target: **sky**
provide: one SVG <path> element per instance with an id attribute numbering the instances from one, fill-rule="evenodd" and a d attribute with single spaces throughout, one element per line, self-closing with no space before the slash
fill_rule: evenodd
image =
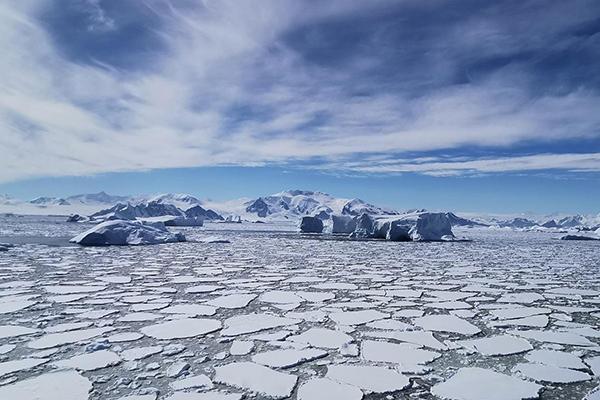
<path id="1" fill-rule="evenodd" d="M 177 191 L 217 199 L 259 196 L 291 188 L 320 190 L 344 197 L 358 197 L 390 207 L 419 207 L 497 212 L 534 211 L 599 212 L 600 180 L 600 6 L 596 0 L 531 0 L 483 2 L 478 0 L 373 0 L 366 2 L 346 0 L 176 0 L 20 0 L 0 3 L 0 192 L 25 199 L 43 195 L 61 196 L 102 190 L 119 195 Z"/>

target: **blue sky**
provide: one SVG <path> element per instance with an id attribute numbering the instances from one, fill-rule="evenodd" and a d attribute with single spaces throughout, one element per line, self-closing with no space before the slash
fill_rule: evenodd
<path id="1" fill-rule="evenodd" d="M 317 1 L 75 0 L 26 0 L 0 4 L 0 46 L 3 56 L 0 78 L 0 192 L 25 198 L 41 195 L 65 195 L 102 190 L 123 194 L 181 191 L 218 199 L 261 195 L 289 188 L 316 189 L 347 197 L 360 197 L 386 206 L 444 208 L 479 211 L 568 211 L 599 212 L 600 176 L 600 7 L 596 1 L 385 1 Z"/>

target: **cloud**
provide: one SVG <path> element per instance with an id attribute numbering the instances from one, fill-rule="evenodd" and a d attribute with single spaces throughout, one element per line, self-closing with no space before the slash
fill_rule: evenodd
<path id="1" fill-rule="evenodd" d="M 540 52 L 548 43 L 547 36 L 558 35 L 566 39 L 555 45 L 557 51 L 587 44 L 586 57 L 594 57 L 593 32 L 574 37 L 573 30 L 588 23 L 587 2 L 582 2 L 577 14 L 565 19 L 560 2 L 546 7 L 532 1 L 529 5 L 539 18 L 534 28 L 525 16 L 514 19 L 513 29 L 507 29 L 507 11 L 498 8 L 495 19 L 484 13 L 453 15 L 441 31 L 439 21 L 426 21 L 437 13 L 417 2 L 355 2 L 215 1 L 193 2 L 143 1 L 128 4 L 136 10 L 108 10 L 102 1 L 90 0 L 80 3 L 89 23 L 77 46 L 70 48 L 70 36 L 53 34 L 62 27 L 43 22 L 49 8 L 59 7 L 56 3 L 40 1 L 9 2 L 0 6 L 0 46 L 2 53 L 0 103 L 0 182 L 43 176 L 87 175 L 96 173 L 216 165 L 310 164 L 314 159 L 352 159 L 360 166 L 376 152 L 388 157 L 402 152 L 436 157 L 436 152 L 474 147 L 506 151 L 512 146 L 533 143 L 543 154 L 546 145 L 565 141 L 594 140 L 600 138 L 600 98 L 597 88 L 548 72 L 552 85 L 539 85 L 535 61 L 514 55 Z M 388 173 L 407 169 L 426 174 L 457 174 L 491 168 L 500 171 L 501 158 L 444 163 L 404 163 L 376 164 L 371 172 Z M 562 154 L 564 170 L 590 171 L 585 155 Z M 516 159 L 523 170 L 533 170 L 545 154 Z M 80 49 L 93 49 L 105 40 L 108 45 L 92 54 Z M 118 63 L 115 53 L 135 62 Z M 418 38 L 401 39 L 417 30 Z M 135 36 L 146 35 L 139 46 Z"/>
<path id="2" fill-rule="evenodd" d="M 489 157 L 474 159 L 450 160 L 442 158 L 408 160 L 388 158 L 390 159 L 380 160 L 376 163 L 370 162 L 341 162 L 325 164 L 316 168 L 355 171 L 353 172 L 376 173 L 419 173 L 434 176 L 451 176 L 495 173 L 557 170 L 575 172 L 600 172 L 600 153 L 571 154 L 564 153 L 562 154 L 541 154 L 522 156 L 500 157 Z"/>

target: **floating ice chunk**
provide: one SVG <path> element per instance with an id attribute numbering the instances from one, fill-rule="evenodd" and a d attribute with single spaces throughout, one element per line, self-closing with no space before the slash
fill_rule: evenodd
<path id="1" fill-rule="evenodd" d="M 152 321 L 158 319 L 163 318 L 163 316 L 154 313 L 144 312 L 136 312 L 127 314 L 122 317 L 118 318 L 118 321 L 125 322 L 137 322 Z"/>
<path id="2" fill-rule="evenodd" d="M 191 317 L 196 316 L 211 316 L 215 314 L 216 310 L 214 307 L 205 305 L 197 304 L 176 304 L 160 310 L 160 313 L 175 314 L 184 314 Z"/>
<path id="3" fill-rule="evenodd" d="M 193 286 L 186 289 L 185 292 L 190 294 L 209 293 L 222 289 L 223 289 L 223 287 L 218 285 L 195 285 L 197 286 Z"/>
<path id="4" fill-rule="evenodd" d="M 300 297 L 293 292 L 287 291 L 278 290 L 274 291 L 267 291 L 260 295 L 259 300 L 263 302 L 281 304 L 286 304 L 301 303 L 305 300 Z"/>
<path id="5" fill-rule="evenodd" d="M 53 365 L 60 368 L 72 368 L 84 371 L 91 371 L 119 364 L 121 361 L 120 357 L 115 353 L 107 350 L 102 350 L 94 352 L 78 355 L 67 359 L 54 362 Z"/>
<path id="6" fill-rule="evenodd" d="M 316 322 L 323 322 L 327 318 L 327 314 L 320 310 L 313 310 L 315 311 L 295 312 L 289 312 L 284 315 L 289 318 L 300 319 L 305 321 Z"/>
<path id="7" fill-rule="evenodd" d="M 475 351 L 487 356 L 506 355 L 522 353 L 533 349 L 530 343 L 526 340 L 522 338 L 509 335 L 500 335 L 498 336 L 487 337 L 478 339 L 458 341 L 457 344 L 473 351 Z"/>
<path id="8" fill-rule="evenodd" d="M 413 321 L 415 325 L 419 326 L 426 330 L 444 332 L 456 333 L 464 335 L 474 335 L 482 331 L 478 327 L 464 320 L 453 315 L 428 315 L 416 319 Z"/>
<path id="9" fill-rule="evenodd" d="M 272 328 L 297 324 L 302 321 L 295 319 L 282 317 L 270 314 L 259 314 L 253 313 L 251 314 L 239 315 L 229 318 L 224 321 L 224 328 L 221 334 L 227 336 L 235 336 L 243 334 L 256 332 Z"/>
<path id="10" fill-rule="evenodd" d="M 235 393 L 228 393 L 220 391 L 210 391 L 202 393 L 190 392 L 177 392 L 164 399 L 166 400 L 242 400 L 243 395 Z"/>
<path id="11" fill-rule="evenodd" d="M 586 395 L 586 397 L 582 400 L 600 400 L 600 386 L 598 386 Z"/>
<path id="12" fill-rule="evenodd" d="M 231 294 L 218 297 L 207 302 L 206 304 L 216 307 L 226 308 L 229 309 L 244 308 L 252 301 L 258 296 L 254 294 Z"/>
<path id="13" fill-rule="evenodd" d="M 147 394 L 129 395 L 121 397 L 115 400 L 154 400 L 158 397 L 158 393 L 154 391 L 154 393 Z"/>
<path id="14" fill-rule="evenodd" d="M 176 361 L 169 366 L 166 371 L 167 376 L 172 378 L 176 378 L 184 374 L 191 367 L 187 362 L 183 361 Z"/>
<path id="15" fill-rule="evenodd" d="M 114 328 L 106 327 L 101 328 L 95 328 L 57 333 L 47 334 L 37 339 L 33 340 L 28 343 L 28 347 L 35 349 L 45 349 L 62 345 L 76 343 L 80 341 L 89 339 L 103 334 L 110 331 L 114 330 Z"/>
<path id="16" fill-rule="evenodd" d="M 250 353 L 254 347 L 254 342 L 250 341 L 234 340 L 232 343 L 230 350 L 230 354 L 233 355 L 245 355 Z"/>
<path id="17" fill-rule="evenodd" d="M 215 374 L 214 381 L 252 391 L 260 395 L 268 396 L 276 399 L 285 398 L 290 396 L 296 384 L 297 380 L 296 376 L 279 372 L 258 364 L 250 362 L 241 362 L 237 363 L 232 363 L 219 367 L 215 367 Z"/>
<path id="18" fill-rule="evenodd" d="M 378 320 L 384 319 L 389 317 L 389 314 L 385 313 L 375 310 L 361 310 L 359 311 L 350 311 L 336 312 L 329 315 L 329 318 L 339 325 L 358 325 Z"/>
<path id="19" fill-rule="evenodd" d="M 10 344 L 6 344 L 4 345 L 0 345 L 0 355 L 6 354 L 10 352 L 16 348 L 16 345 Z M 39 358 L 43 358 L 45 357 L 41 357 Z"/>
<path id="20" fill-rule="evenodd" d="M 44 332 L 49 333 L 55 333 L 81 329 L 86 328 L 92 325 L 92 322 L 85 321 L 85 322 L 66 323 L 58 324 L 44 328 Z"/>
<path id="21" fill-rule="evenodd" d="M 309 302 L 314 303 L 319 303 L 336 298 L 334 293 L 327 292 L 305 291 L 297 291 L 296 294 L 303 299 Z"/>
<path id="22" fill-rule="evenodd" d="M 256 354 L 252 357 L 252 361 L 267 366 L 274 368 L 286 368 L 298 365 L 305 362 L 315 360 L 327 356 L 328 352 L 321 350 L 308 348 L 299 350 L 293 349 L 274 350 Z"/>
<path id="23" fill-rule="evenodd" d="M 148 326 L 141 328 L 141 332 L 148 336 L 158 339 L 175 339 L 195 337 L 207 334 L 221 329 L 221 321 L 210 319 L 183 318 Z"/>
<path id="24" fill-rule="evenodd" d="M 38 332 L 38 330 L 30 328 L 14 325 L 0 325 L 0 339 L 15 337 L 32 334 Z"/>
<path id="25" fill-rule="evenodd" d="M 6 361 L 8 362 L 0 362 L 0 378 L 8 374 L 19 371 L 28 370 L 35 367 L 48 362 L 50 360 L 46 359 L 26 358 L 25 359 Z"/>
<path id="26" fill-rule="evenodd" d="M 564 368 L 577 369 L 587 369 L 586 365 L 582 362 L 580 358 L 573 354 L 566 352 L 551 350 L 534 350 L 525 355 L 525 359 L 531 362 L 536 363 Z"/>
<path id="27" fill-rule="evenodd" d="M 446 301 L 442 302 L 437 302 L 426 304 L 426 307 L 431 308 L 441 309 L 456 310 L 464 310 L 473 308 L 470 304 L 462 301 Z"/>
<path id="28" fill-rule="evenodd" d="M 195 389 L 199 388 L 206 389 L 212 389 L 214 386 L 212 382 L 208 376 L 202 374 L 200 375 L 193 376 L 178 380 L 174 382 L 170 383 L 171 388 L 175 390 Z"/>
<path id="29" fill-rule="evenodd" d="M 112 220 L 101 223 L 82 233 L 72 238 L 70 242 L 76 243 L 85 246 L 131 245 L 144 245 L 166 243 L 181 242 L 185 242 L 185 236 L 180 233 L 172 233 L 167 230 L 164 224 L 159 222 L 153 223 L 137 221 L 119 220 Z"/>
<path id="30" fill-rule="evenodd" d="M 513 308 L 506 308 L 494 310 L 491 310 L 490 313 L 499 319 L 512 319 L 528 317 L 536 315 L 545 314 L 549 314 L 552 310 L 548 308 L 534 307 L 517 307 Z"/>
<path id="31" fill-rule="evenodd" d="M 6 314 L 22 310 L 30 307 L 33 305 L 37 304 L 37 301 L 29 300 L 30 296 L 14 297 L 9 297 L 0 299 L 0 314 Z"/>
<path id="32" fill-rule="evenodd" d="M 594 346 L 595 344 L 584 337 L 576 334 L 565 332 L 546 331 L 538 330 L 529 330 L 523 331 L 516 330 L 508 332 L 515 335 L 542 342 L 555 343 L 559 344 L 583 346 Z"/>
<path id="33" fill-rule="evenodd" d="M 303 383 L 298 390 L 298 400 L 360 400 L 363 398 L 363 394 L 361 390 L 354 386 L 341 383 L 325 378 L 313 378 Z"/>
<path id="34" fill-rule="evenodd" d="M 312 328 L 298 335 L 288 337 L 287 340 L 294 342 L 307 344 L 316 347 L 334 349 L 340 348 L 352 342 L 353 338 L 344 332 L 322 328 Z"/>
<path id="35" fill-rule="evenodd" d="M 39 400 L 88 400 L 88 392 L 92 390 L 92 385 L 89 380 L 73 370 L 62 371 L 45 374 L 0 387 L 0 399 Z"/>
<path id="36" fill-rule="evenodd" d="M 534 292 L 521 292 L 517 293 L 510 293 L 502 295 L 497 301 L 501 303 L 518 303 L 529 304 L 533 303 L 537 301 L 541 301 L 545 300 L 545 297 L 538 293 Z"/>
<path id="37" fill-rule="evenodd" d="M 383 332 L 368 332 L 364 334 L 371 337 L 395 339 L 399 341 L 406 342 L 439 350 L 446 350 L 447 346 L 435 338 L 431 332 L 425 331 L 395 331 L 391 332 L 385 331 Z"/>
<path id="38" fill-rule="evenodd" d="M 108 283 L 113 283 L 118 284 L 125 283 L 129 283 L 131 282 L 131 278 L 132 277 L 128 276 L 108 275 L 107 276 L 97 277 L 98 280 Z"/>
<path id="39" fill-rule="evenodd" d="M 389 342 L 365 340 L 361 344 L 361 354 L 362 358 L 369 361 L 386 362 L 398 364 L 410 368 L 418 364 L 426 364 L 440 357 L 439 353 L 427 350 L 420 349 L 419 346 L 409 343 L 404 343 L 398 344 Z"/>
<path id="40" fill-rule="evenodd" d="M 106 286 L 96 284 L 94 285 L 62 285 L 44 286 L 44 290 L 49 293 L 58 294 L 71 294 L 92 293 L 102 291 L 106 289 Z"/>
<path id="41" fill-rule="evenodd" d="M 148 346 L 146 347 L 140 347 L 132 348 L 125 350 L 121 353 L 122 358 L 127 361 L 133 361 L 143 359 L 155 354 L 159 353 L 163 350 L 163 346 Z"/>
<path id="42" fill-rule="evenodd" d="M 547 315 L 537 315 L 533 316 L 521 318 L 511 319 L 506 319 L 498 321 L 491 321 L 487 324 L 492 327 L 520 326 L 533 327 L 537 327 L 542 328 L 547 326 L 549 319 Z"/>
<path id="43" fill-rule="evenodd" d="M 589 365 L 592 371 L 595 376 L 600 376 L 600 356 L 594 356 L 596 357 L 592 357 L 585 359 L 585 363 Z"/>
<path id="44" fill-rule="evenodd" d="M 585 289 L 575 288 L 563 287 L 561 288 L 555 288 L 547 290 L 546 293 L 562 295 L 570 295 L 591 296 L 596 296 L 600 295 L 600 291 L 591 289 Z"/>
<path id="45" fill-rule="evenodd" d="M 115 343 L 134 341 L 141 339 L 144 336 L 138 332 L 122 332 L 110 336 L 107 338 L 108 342 Z"/>
<path id="46" fill-rule="evenodd" d="M 402 390 L 409 386 L 410 382 L 407 377 L 396 371 L 385 367 L 368 366 L 328 365 L 326 377 L 338 382 L 356 386 L 369 392 L 380 393 L 392 392 Z"/>
<path id="47" fill-rule="evenodd" d="M 538 381 L 556 383 L 572 383 L 590 380 L 591 376 L 583 372 L 570 369 L 553 366 L 534 363 L 522 363 L 515 366 L 515 371 L 517 371 L 524 376 Z"/>
<path id="48" fill-rule="evenodd" d="M 461 368 L 458 372 L 449 379 L 432 387 L 431 393 L 443 399 L 460 400 L 517 400 L 537 398 L 542 386 L 513 377 L 482 368 Z"/>
<path id="49" fill-rule="evenodd" d="M 414 328 L 412 325 L 396 320 L 390 319 L 386 319 L 384 320 L 380 320 L 371 322 L 366 324 L 367 327 L 376 329 L 389 330 L 400 330 L 402 331 Z"/>

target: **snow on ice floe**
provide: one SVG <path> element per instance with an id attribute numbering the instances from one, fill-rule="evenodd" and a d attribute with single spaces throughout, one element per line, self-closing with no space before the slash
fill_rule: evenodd
<path id="1" fill-rule="evenodd" d="M 368 392 L 379 393 L 393 392 L 402 390 L 409 386 L 410 382 L 408 378 L 395 370 L 386 367 L 370 366 L 342 365 L 329 365 L 327 369 L 326 377 L 335 381 L 358 387 Z"/>
<path id="2" fill-rule="evenodd" d="M 363 394 L 361 390 L 355 386 L 350 385 L 338 382 L 325 378 L 314 378 L 302 383 L 298 389 L 298 400 L 360 400 L 363 398 Z"/>
<path id="3" fill-rule="evenodd" d="M 246 389 L 259 395 L 267 396 L 276 399 L 281 399 L 290 396 L 297 382 L 297 376 L 279 372 L 264 366 L 250 362 L 239 362 L 215 367 L 215 372 L 214 381 L 240 388 Z"/>
<path id="4" fill-rule="evenodd" d="M 414 324 L 421 327 L 426 330 L 444 332 L 456 333 L 469 336 L 477 334 L 482 331 L 476 326 L 467 321 L 453 315 L 427 315 L 413 320 Z"/>
<path id="5" fill-rule="evenodd" d="M 0 328 L 0 339 L 15 337 L 26 335 L 30 335 L 37 332 L 39 330 L 26 327 L 14 325 L 2 325 Z"/>
<path id="6" fill-rule="evenodd" d="M 186 240 L 184 235 L 180 233 L 171 233 L 162 222 L 147 222 L 123 220 L 112 220 L 103 222 L 84 232 L 72 238 L 71 242 L 85 246 L 133 245 L 144 245 L 166 243 L 184 242 Z"/>
<path id="7" fill-rule="evenodd" d="M 209 301 L 206 304 L 216 307 L 231 309 L 244 308 L 252 301 L 258 296 L 254 294 L 232 294 L 220 296 Z"/>
<path id="8" fill-rule="evenodd" d="M 443 399 L 456 400 L 516 400 L 537 398 L 542 386 L 507 375 L 501 374 L 490 370 L 479 368 L 461 368 L 457 373 L 444 382 L 437 384 L 432 388 L 431 393 Z"/>
<path id="9" fill-rule="evenodd" d="M 514 369 L 516 371 L 521 375 L 534 380 L 543 382 L 560 383 L 570 383 L 590 380 L 591 376 L 586 373 L 580 371 L 564 368 L 548 365 L 533 363 L 522 363 L 516 365 Z"/>
<path id="10" fill-rule="evenodd" d="M 533 349 L 530 343 L 526 340 L 522 338 L 510 335 L 497 335 L 499 336 L 494 336 L 470 340 L 459 341 L 456 343 L 466 348 L 480 353 L 484 355 L 491 356 L 506 355 L 522 353 Z"/>
<path id="11" fill-rule="evenodd" d="M 362 340 L 361 345 L 361 349 L 360 353 L 362 358 L 367 361 L 384 362 L 396 364 L 402 367 L 402 370 L 411 371 L 416 369 L 419 364 L 423 365 L 431 362 L 440 357 L 441 354 L 433 351 L 421 349 L 420 346 L 410 343 L 402 343 L 398 344 L 384 341 Z"/>
<path id="12" fill-rule="evenodd" d="M 121 358 L 114 352 L 106 350 L 102 350 L 94 352 L 82 354 L 66 359 L 54 362 L 53 365 L 60 368 L 72 368 L 84 371 L 91 371 L 116 365 L 121 362 Z"/>
<path id="13" fill-rule="evenodd" d="M 222 326 L 220 321 L 211 319 L 189 318 L 183 318 L 151 325 L 141 328 L 141 332 L 146 335 L 158 339 L 175 339 L 195 337 L 207 334 L 219 330 Z"/>
<path id="14" fill-rule="evenodd" d="M 5 362 L 0 362 L 0 378 L 8 374 L 19 371 L 26 370 L 33 368 L 46 363 L 50 360 L 47 359 L 26 358 L 24 359 L 7 361 Z"/>
<path id="15" fill-rule="evenodd" d="M 333 330 L 322 328 L 312 328 L 298 335 L 288 337 L 287 340 L 294 342 L 302 343 L 316 347 L 322 348 L 333 349 L 341 348 L 351 343 L 353 341 L 353 337 L 341 331 Z"/>
<path id="16" fill-rule="evenodd" d="M 359 311 L 350 311 L 338 312 L 330 314 L 329 318 L 339 325 L 359 325 L 389 317 L 389 314 L 383 313 L 379 311 L 375 310 L 363 310 Z"/>
<path id="17" fill-rule="evenodd" d="M 235 336 L 243 334 L 256 332 L 272 328 L 298 324 L 300 320 L 282 317 L 270 314 L 248 314 L 244 315 L 240 315 L 229 318 L 224 321 L 224 328 L 221 332 L 222 335 L 229 336 Z"/>
<path id="18" fill-rule="evenodd" d="M 586 366 L 579 357 L 571 353 L 561 351 L 541 349 L 529 352 L 525 355 L 525 359 L 533 363 L 538 363 L 551 366 L 574 369 L 586 369 Z"/>
<path id="19" fill-rule="evenodd" d="M 35 349 L 45 349 L 78 342 L 96 337 L 113 330 L 115 328 L 106 327 L 101 328 L 93 328 L 80 330 L 76 330 L 58 333 L 53 333 L 44 335 L 39 338 L 33 340 L 28 343 L 28 347 Z"/>
<path id="20" fill-rule="evenodd" d="M 127 361 L 131 361 L 140 360 L 151 356 L 159 353 L 163 351 L 163 346 L 147 346 L 145 347 L 140 347 L 130 348 L 123 351 L 120 354 L 123 359 Z"/>
<path id="21" fill-rule="evenodd" d="M 322 350 L 308 348 L 304 349 L 292 349 L 274 350 L 255 354 L 252 358 L 253 362 L 274 368 L 286 368 L 295 366 L 308 361 L 312 361 L 327 356 L 327 352 Z"/>
<path id="22" fill-rule="evenodd" d="M 438 350 L 445 350 L 449 347 L 435 338 L 432 332 L 424 331 L 371 331 L 369 332 L 365 332 L 365 336 L 377 338 L 383 338 L 392 339 L 403 342 L 406 342 L 422 346 Z"/>
<path id="23" fill-rule="evenodd" d="M 73 370 L 67 370 L 44 374 L 4 386 L 0 386 L 0 398 L 3 399 L 27 400 L 25 399 L 40 400 L 88 400 L 88 393 L 92 388 L 92 384 L 89 380 Z"/>
<path id="24" fill-rule="evenodd" d="M 221 392 L 222 391 L 210 391 L 208 392 L 199 393 L 195 392 L 177 392 L 165 398 L 165 400 L 242 400 L 243 396 L 241 394 Z"/>
<path id="25" fill-rule="evenodd" d="M 546 331 L 536 330 L 527 330 L 525 331 L 510 331 L 511 334 L 534 340 L 541 342 L 580 346 L 594 346 L 595 344 L 586 338 L 576 334 L 565 332 Z"/>

